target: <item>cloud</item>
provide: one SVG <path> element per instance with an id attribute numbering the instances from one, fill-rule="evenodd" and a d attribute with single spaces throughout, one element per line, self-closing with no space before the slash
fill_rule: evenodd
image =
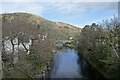
<path id="1" fill-rule="evenodd" d="M 8 12 L 6 13 L 15 12 L 24 12 L 36 14 L 41 16 L 42 14 L 43 16 L 44 12 L 49 12 L 47 11 L 52 12 L 56 11 L 60 14 L 72 14 L 79 15 L 79 16 L 85 13 L 86 12 L 91 11 L 89 12 L 93 12 L 97 10 L 99 11 L 102 10 L 112 10 L 117 12 L 118 4 L 115 2 L 3 2 L 2 5 L 2 11 L 1 9 L 0 13 Z M 22 0 L 18 0 L 16 1 L 20 1 Z M 12 1 L 14 0 L 10 0 Z"/>
<path id="2" fill-rule="evenodd" d="M 51 12 L 56 10 L 58 12 L 64 14 L 84 14 L 84 12 L 90 11 L 92 12 L 93 10 L 93 12 L 97 10 L 99 11 L 100 10 L 112 10 L 118 12 L 116 11 L 118 8 L 118 3 L 114 2 L 19 2 L 19 1 L 25 1 L 24 0 L 16 0 L 18 1 L 18 2 L 4 2 L 2 4 L 2 11 L 0 11 L 0 13 L 7 12 L 14 12 L 18 11 L 23 12 L 35 13 L 36 14 L 41 15 L 45 12 L 47 11 L 51 11 Z M 35 0 L 33 1 L 37 1 L 39 0 Z M 9 1 L 9 0 L 5 0 L 8 1 Z M 34 0 L 30 0 L 32 1 Z M 53 1 L 55 0 L 51 0 Z M 12 1 L 14 1 L 12 0 L 11 0 Z M 14 0 L 15 1 L 17 1 L 15 0 Z"/>
<path id="3" fill-rule="evenodd" d="M 44 11 L 44 7 L 39 5 L 38 3 L 32 3 L 28 2 L 30 3 L 26 2 L 21 2 L 23 3 L 19 2 L 20 3 L 16 2 L 6 2 L 2 4 L 2 11 L 0 13 L 4 13 L 4 12 L 8 13 L 15 12 L 23 12 L 32 13 L 40 15 L 42 15 L 42 14 Z"/>
<path id="4" fill-rule="evenodd" d="M 2 11 L 2 3 L 0 3 L 0 11 Z"/>
<path id="5" fill-rule="evenodd" d="M 57 6 L 59 11 L 59 12 L 64 13 L 81 13 L 85 11 L 85 7 L 83 8 L 80 8 L 80 5 L 82 7 L 81 4 L 76 3 L 72 2 L 66 2 L 62 3 L 57 4 L 56 8 Z"/>
<path id="6" fill-rule="evenodd" d="M 85 14 L 83 13 L 89 11 L 92 12 L 93 12 L 97 10 L 99 11 L 100 10 L 112 10 L 117 12 L 118 8 L 118 3 L 116 2 L 58 2 L 60 3 L 55 2 L 50 5 L 53 5 L 55 9 L 58 9 L 56 10 L 60 13 L 74 13 L 79 14 L 77 13 L 81 14 Z"/>

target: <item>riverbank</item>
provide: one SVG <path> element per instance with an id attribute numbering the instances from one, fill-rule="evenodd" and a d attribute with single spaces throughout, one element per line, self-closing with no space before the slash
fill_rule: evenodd
<path id="1" fill-rule="evenodd" d="M 88 61 L 88 59 L 86 58 L 86 56 L 82 56 L 82 53 L 78 53 L 79 58 L 80 59 L 78 63 L 83 66 L 87 68 L 83 68 L 81 71 L 83 71 L 83 73 L 86 77 L 88 77 L 88 79 L 93 79 L 96 80 L 96 79 L 104 79 L 105 80 L 105 78 L 104 75 L 102 74 L 97 70 L 96 67 L 95 67 L 90 63 L 90 61 Z M 64 46 L 71 49 L 76 49 L 77 50 L 76 44 L 75 41 L 72 42 L 66 42 Z M 64 49 L 62 48 L 58 50 Z M 84 64 L 84 61 L 86 64 Z M 92 73 L 92 75 L 91 74 Z M 63 46 L 62 46 L 63 47 Z M 82 63 L 83 63 L 83 64 Z M 87 64 L 87 65 L 86 65 Z M 90 75 L 90 76 L 89 76 Z"/>
<path id="2" fill-rule="evenodd" d="M 92 67 L 86 59 L 82 56 L 81 57 L 77 50 L 76 49 L 67 47 L 63 47 L 62 49 L 57 50 L 54 54 L 54 58 L 52 64 L 51 62 L 51 67 L 49 77 L 45 77 L 46 79 L 48 78 L 52 78 L 50 79 L 55 78 L 64 78 L 62 79 L 66 78 L 76 78 L 81 79 L 81 78 L 89 80 L 105 80 L 105 79 L 96 69 Z M 74 76 L 77 75 L 78 75 L 79 73 L 79 76 Z M 73 77 L 72 76 L 73 74 Z"/>
<path id="3" fill-rule="evenodd" d="M 82 55 L 81 53 L 78 53 L 79 58 L 80 56 L 79 64 L 83 65 L 82 66 L 82 72 L 85 77 L 87 77 L 87 80 L 107 80 L 96 68 L 91 65 L 87 59 L 83 56 Z"/>
<path id="4" fill-rule="evenodd" d="M 78 39 L 77 49 L 81 54 L 89 63 L 93 68 L 94 68 L 107 79 L 119 79 L 120 73 L 120 68 L 119 70 L 120 64 L 119 52 L 118 48 L 119 44 L 118 46 L 118 33 L 120 29 L 115 26 L 113 30 L 107 31 L 110 30 L 106 27 L 104 27 L 109 25 L 99 25 L 94 23 L 91 25 L 86 25 L 82 30 Z M 111 20 L 110 23 L 111 24 L 112 24 Z M 114 17 L 113 21 L 115 19 Z M 112 31 L 114 32 L 111 32 Z"/>

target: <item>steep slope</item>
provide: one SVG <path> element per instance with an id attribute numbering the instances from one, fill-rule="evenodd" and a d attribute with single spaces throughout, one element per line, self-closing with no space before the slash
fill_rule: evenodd
<path id="1" fill-rule="evenodd" d="M 4 72 L 3 77 L 7 77 L 11 78 L 11 77 L 15 78 L 24 77 L 33 77 L 39 73 L 44 67 L 46 62 L 51 60 L 52 58 L 53 52 L 55 49 L 55 41 L 58 40 L 68 40 L 71 36 L 74 39 L 77 33 L 80 32 L 80 29 L 76 27 L 69 24 L 64 23 L 60 22 L 53 22 L 45 19 L 39 16 L 33 14 L 23 13 L 6 13 L 8 14 L 4 14 L 0 15 L 2 16 L 0 20 L 2 20 L 2 34 L 3 40 L 4 42 L 7 38 L 8 39 L 14 42 L 13 40 L 17 38 L 18 40 L 18 44 L 25 44 L 29 43 L 29 40 L 32 39 L 32 42 L 29 49 L 30 53 L 28 55 L 26 51 L 18 49 L 19 50 L 18 54 L 14 54 L 15 51 L 14 51 L 9 54 L 3 49 L 2 54 L 2 56 L 4 64 L 3 70 Z M 11 66 L 11 62 L 13 61 L 15 56 L 17 56 L 18 61 Z M 3 43 L 3 47 L 4 49 L 4 45 Z M 27 50 L 27 47 L 26 48 Z"/>
<path id="2" fill-rule="evenodd" d="M 23 13 L 14 13 L 12 14 L 3 14 L 3 19 L 2 21 L 3 25 L 2 23 L 3 29 L 3 35 L 5 36 L 9 35 L 7 34 L 11 32 L 8 32 L 12 30 L 13 33 L 14 31 L 14 35 L 15 34 L 21 31 L 23 32 L 27 32 L 30 35 L 34 34 L 33 35 L 41 32 L 44 33 L 57 33 L 56 36 L 59 34 L 60 35 L 65 37 L 61 37 L 60 39 L 64 39 L 63 38 L 67 39 L 71 36 L 72 36 L 80 30 L 77 27 L 67 24 L 60 22 L 53 22 L 42 18 L 36 15 Z M 8 33 L 5 32 L 7 31 Z"/>

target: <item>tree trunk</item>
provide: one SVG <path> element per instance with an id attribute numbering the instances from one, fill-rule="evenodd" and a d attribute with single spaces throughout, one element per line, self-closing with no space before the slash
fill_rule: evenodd
<path id="1" fill-rule="evenodd" d="M 29 51 L 26 47 L 22 41 L 22 44 L 27 52 Z"/>
<path id="2" fill-rule="evenodd" d="M 14 45 L 12 37 L 11 40 L 10 40 L 12 45 L 12 49 L 11 60 L 11 65 L 15 65 L 13 64 L 14 56 Z"/>

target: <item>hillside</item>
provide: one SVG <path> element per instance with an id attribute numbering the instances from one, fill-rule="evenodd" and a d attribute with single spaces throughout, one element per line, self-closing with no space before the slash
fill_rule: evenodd
<path id="1" fill-rule="evenodd" d="M 53 22 L 45 19 L 36 15 L 24 13 L 14 13 L 12 14 L 3 14 L 3 18 L 2 23 L 3 23 L 2 27 L 3 25 L 3 35 L 7 36 L 7 33 L 5 32 L 4 31 L 6 31 L 6 29 L 9 34 L 9 31 L 14 29 L 14 32 L 17 33 L 21 31 L 24 32 L 28 32 L 26 33 L 33 35 L 31 34 L 35 34 L 38 33 L 43 32 L 47 34 L 47 33 L 52 33 L 52 32 L 54 33 L 52 34 L 57 33 L 55 36 L 61 35 L 61 36 L 65 36 L 60 38 L 60 39 L 64 38 L 66 39 L 67 37 L 67 39 L 71 36 L 72 36 L 77 32 L 80 30 L 76 27 L 68 24 L 67 24 L 60 22 Z M 33 31 L 35 30 L 36 32 Z M 8 27 L 9 24 L 9 28 Z M 7 29 L 8 29 L 9 29 L 8 31 Z M 53 35 L 51 34 L 49 34 L 51 35 Z M 61 34 L 65 34 L 63 35 Z"/>
<path id="2" fill-rule="evenodd" d="M 69 24 L 64 23 L 60 22 L 55 22 L 48 20 L 45 19 L 39 16 L 33 14 L 23 13 L 8 13 L 0 15 L 0 20 L 2 20 L 2 26 L 3 48 L 2 54 L 3 64 L 3 77 L 10 78 L 20 78 L 31 77 L 35 77 L 35 75 L 39 74 L 42 69 L 43 71 L 44 65 L 45 67 L 46 62 L 51 60 L 53 56 L 52 57 L 54 50 L 55 52 L 55 41 L 58 40 L 69 40 L 71 36 L 74 39 L 80 31 L 81 29 L 76 27 Z M 12 48 L 11 52 L 7 52 L 5 46 L 10 46 L 5 44 L 5 41 L 9 43 L 12 47 Z M 19 49 L 20 44 L 24 46 L 23 48 L 25 48 L 25 50 L 21 50 L 20 47 Z M 30 40 L 32 41 L 28 47 L 27 46 L 27 42 L 29 45 Z M 16 39 L 16 44 L 11 44 L 15 42 Z M 15 48 L 16 45 L 18 45 L 18 48 Z M 31 52 L 28 55 L 27 53 L 29 51 Z M 16 49 L 18 50 L 16 53 Z M 27 50 L 27 52 L 26 51 L 24 51 Z"/>

